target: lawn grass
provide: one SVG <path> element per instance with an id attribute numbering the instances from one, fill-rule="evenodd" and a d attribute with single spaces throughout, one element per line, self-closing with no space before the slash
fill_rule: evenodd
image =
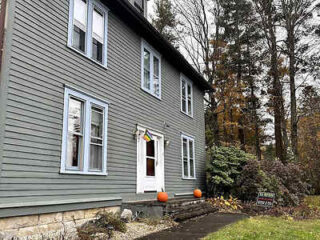
<path id="1" fill-rule="evenodd" d="M 283 217 L 279 218 L 275 217 L 260 216 L 258 217 L 252 217 L 238 222 L 234 224 L 228 226 L 224 228 L 217 232 L 211 234 L 204 238 L 206 240 L 301 240 L 320 240 L 320 220 L 313 220 L 295 221 L 291 219 L 286 219 Z"/>

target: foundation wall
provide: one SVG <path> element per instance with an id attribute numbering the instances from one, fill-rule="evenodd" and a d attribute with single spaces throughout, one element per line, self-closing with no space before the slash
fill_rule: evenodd
<path id="1" fill-rule="evenodd" d="M 56 240 L 68 239 L 69 240 L 76 239 L 77 234 L 77 227 L 78 227 L 95 218 L 97 213 L 105 211 L 108 212 L 119 212 L 121 207 L 108 207 L 106 208 L 99 208 L 83 210 L 63 212 L 44 214 L 25 216 L 20 217 L 0 218 L 0 240 L 41 240 L 45 239 Z"/>

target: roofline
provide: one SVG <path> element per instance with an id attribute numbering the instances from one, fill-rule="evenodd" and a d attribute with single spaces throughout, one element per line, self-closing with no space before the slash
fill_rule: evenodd
<path id="1" fill-rule="evenodd" d="M 107 5 L 110 10 L 116 14 L 131 28 L 139 35 L 142 37 L 161 53 L 166 59 L 168 61 L 180 71 L 193 81 L 201 90 L 213 90 L 212 86 L 207 82 L 201 74 L 197 72 L 178 50 L 172 46 L 172 44 L 167 41 L 148 21 L 145 17 L 141 14 L 126 0 L 102 0 L 100 1 Z"/>

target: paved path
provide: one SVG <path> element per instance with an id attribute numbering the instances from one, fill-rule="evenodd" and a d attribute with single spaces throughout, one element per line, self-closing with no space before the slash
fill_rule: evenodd
<path id="1" fill-rule="evenodd" d="M 243 219 L 247 217 L 246 215 L 238 214 L 213 213 L 206 216 L 190 220 L 180 224 L 179 226 L 171 229 L 166 230 L 146 236 L 138 239 L 139 240 L 195 240 L 200 239 L 206 236 L 210 233 L 214 232 L 227 225 Z"/>

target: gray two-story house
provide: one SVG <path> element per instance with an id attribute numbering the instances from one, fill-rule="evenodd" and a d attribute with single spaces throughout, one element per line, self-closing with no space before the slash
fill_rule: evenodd
<path id="1" fill-rule="evenodd" d="M 1 45 L 0 116 L 0 217 L 8 217 L 49 213 L 114 206 L 118 206 L 124 201 L 155 199 L 158 191 L 166 191 L 170 197 L 191 194 L 195 188 L 203 188 L 205 180 L 205 132 L 203 95 L 211 87 L 193 68 L 174 47 L 169 44 L 147 21 L 145 12 L 147 1 L 130 0 L 1 0 Z"/>

